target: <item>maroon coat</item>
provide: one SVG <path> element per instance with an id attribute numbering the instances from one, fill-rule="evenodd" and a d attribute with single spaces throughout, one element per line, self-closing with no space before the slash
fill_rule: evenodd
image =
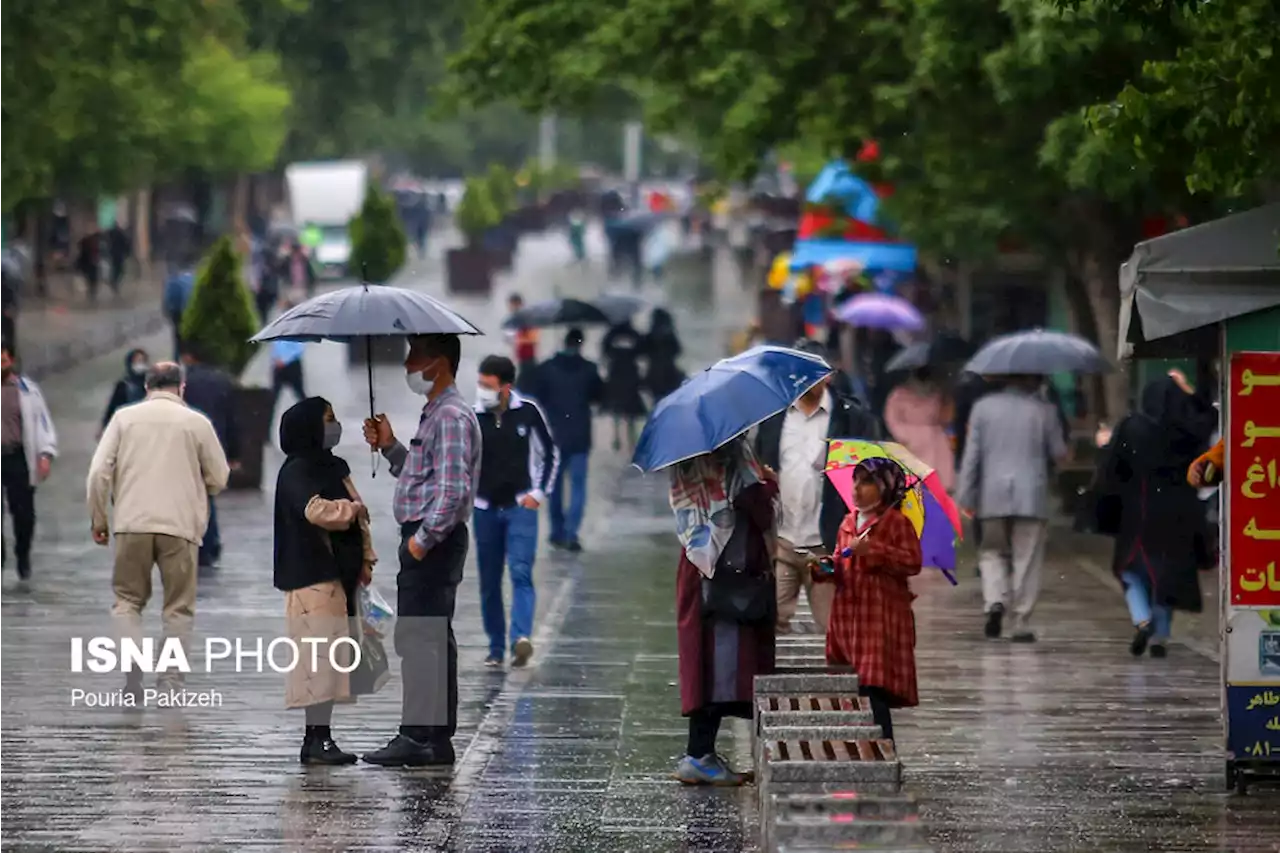
<path id="1" fill-rule="evenodd" d="M 754 675 L 772 673 L 775 659 L 773 618 L 759 625 L 742 625 L 703 618 L 702 575 L 681 549 L 677 574 L 676 595 L 680 694 L 682 715 L 688 715 L 708 705 L 734 703 L 735 707 L 722 709 L 731 715 L 750 717 Z M 773 530 L 772 498 L 777 494 L 777 484 L 771 481 L 745 488 L 735 501 L 735 508 L 742 510 L 751 517 L 753 539 L 748 545 L 748 562 L 758 564 L 758 570 L 772 574 L 772 562 L 763 531 Z"/>
<path id="2" fill-rule="evenodd" d="M 836 559 L 838 578 L 827 635 L 827 659 L 830 664 L 853 666 L 861 685 L 881 688 L 889 694 L 891 707 L 910 707 L 918 704 L 917 681 L 914 653 L 915 627 L 909 578 L 920 573 L 922 560 L 919 539 L 910 520 L 896 509 L 887 509 L 866 535 L 871 549 L 867 555 Z M 853 546 L 857 536 L 854 514 L 849 514 L 840 528 L 837 554 Z"/>

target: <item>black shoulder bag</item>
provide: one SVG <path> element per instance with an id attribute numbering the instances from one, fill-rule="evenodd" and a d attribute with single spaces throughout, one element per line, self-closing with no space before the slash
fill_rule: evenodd
<path id="1" fill-rule="evenodd" d="M 717 562 L 712 578 L 703 580 L 703 617 L 745 624 L 757 624 L 774 620 L 776 607 L 776 595 L 774 579 L 766 559 L 764 571 L 753 571 L 750 567 L 750 536 L 759 534 L 753 530 L 749 515 L 736 509 L 734 529 Z"/>

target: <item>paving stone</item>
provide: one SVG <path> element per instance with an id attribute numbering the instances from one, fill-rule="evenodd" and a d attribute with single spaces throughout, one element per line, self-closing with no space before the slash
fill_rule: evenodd
<path id="1" fill-rule="evenodd" d="M 784 671 L 769 675 L 756 676 L 754 684 L 756 696 L 785 695 L 856 695 L 858 691 L 858 678 L 846 667 L 843 672 L 816 668 L 794 668 L 790 671 Z"/>
<path id="2" fill-rule="evenodd" d="M 830 845 L 835 844 L 855 844 L 857 849 L 890 849 L 915 848 L 928 845 L 929 841 L 926 829 L 918 819 L 891 821 L 852 819 L 849 815 L 801 815 L 776 817 L 770 829 L 770 844 L 781 846 L 800 844 Z"/>

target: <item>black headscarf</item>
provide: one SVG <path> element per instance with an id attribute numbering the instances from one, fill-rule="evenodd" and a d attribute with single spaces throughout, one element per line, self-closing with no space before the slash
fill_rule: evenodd
<path id="1" fill-rule="evenodd" d="M 310 397 L 299 402 L 285 412 L 281 419 L 279 431 L 280 448 L 288 457 L 281 470 L 281 476 L 304 476 L 313 492 L 326 499 L 341 499 L 349 496 L 342 481 L 351 474 L 348 464 L 323 446 L 325 412 L 331 408 L 330 403 L 322 397 Z"/>
<path id="2" fill-rule="evenodd" d="M 1216 424 L 1216 411 L 1198 395 L 1188 393 L 1170 376 L 1162 376 L 1148 383 L 1140 395 L 1139 416 L 1144 422 L 1145 429 L 1135 430 L 1145 437 L 1158 441 L 1156 447 L 1148 448 L 1173 457 L 1181 464 L 1182 457 L 1198 455 L 1205 448 Z"/>

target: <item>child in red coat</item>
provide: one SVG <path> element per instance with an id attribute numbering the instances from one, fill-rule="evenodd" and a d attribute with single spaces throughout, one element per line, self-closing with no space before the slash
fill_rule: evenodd
<path id="1" fill-rule="evenodd" d="M 837 586 L 827 636 L 826 656 L 829 664 L 852 666 L 859 678 L 860 693 L 870 699 L 876 724 L 881 727 L 885 738 L 893 739 L 891 708 L 918 705 L 916 670 L 914 657 L 915 627 L 909 578 L 920 573 L 922 566 L 920 543 L 913 524 L 897 509 L 907 491 L 904 471 L 889 459 L 869 459 L 856 466 L 854 480 L 856 511 L 847 515 L 840 528 L 833 570 L 824 577 L 815 570 L 815 579 L 833 580 Z"/>

